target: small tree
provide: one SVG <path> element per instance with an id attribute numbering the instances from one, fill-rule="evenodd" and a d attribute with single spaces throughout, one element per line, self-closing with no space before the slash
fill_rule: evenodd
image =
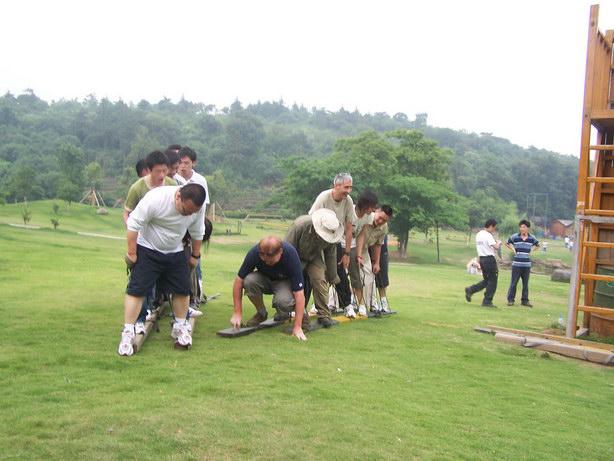
<path id="1" fill-rule="evenodd" d="M 54 228 L 54 230 L 57 230 L 57 228 L 60 224 L 59 217 L 60 219 L 60 211 L 59 213 L 60 208 L 58 204 L 54 202 L 53 207 L 53 214 L 51 218 L 51 222 Z"/>
<path id="2" fill-rule="evenodd" d="M 22 217 L 24 224 L 25 225 L 26 225 L 30 222 L 32 214 L 31 211 L 28 206 L 24 201 L 24 205 L 22 209 Z"/>

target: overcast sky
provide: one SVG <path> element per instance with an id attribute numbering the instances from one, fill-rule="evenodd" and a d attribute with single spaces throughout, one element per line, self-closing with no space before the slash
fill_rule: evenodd
<path id="1" fill-rule="evenodd" d="M 0 91 L 18 94 L 28 87 L 45 100 L 80 98 L 90 95 L 136 102 L 144 98 L 154 103 L 165 96 L 177 101 L 180 97 L 223 107 L 238 98 L 243 104 L 260 100 L 276 100 L 336 110 L 341 107 L 362 112 L 405 112 L 412 120 L 415 113 L 427 112 L 429 124 L 477 132 L 490 132 L 524 146 L 531 145 L 577 156 L 579 144 L 590 1 L 419 1 L 298 1 L 114 1 L 36 1 L 22 0 L 2 3 Z M 614 1 L 601 2 L 599 26 L 602 31 L 614 28 Z"/>

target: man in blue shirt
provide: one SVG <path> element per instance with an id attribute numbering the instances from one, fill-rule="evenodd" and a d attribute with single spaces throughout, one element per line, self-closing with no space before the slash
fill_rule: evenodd
<path id="1" fill-rule="evenodd" d="M 539 242 L 533 235 L 529 234 L 530 222 L 526 220 L 519 221 L 519 233 L 513 234 L 506 243 L 507 247 L 514 252 L 514 256 L 512 264 L 512 276 L 510 285 L 507 296 L 507 305 L 510 306 L 514 305 L 516 289 L 519 279 L 522 279 L 522 290 L 521 305 L 528 307 L 533 307 L 529 301 L 528 292 L 528 286 L 531 267 L 530 252 L 533 246 L 539 247 Z"/>
<path id="2" fill-rule="evenodd" d="M 240 328 L 242 315 L 242 289 L 256 308 L 256 314 L 247 322 L 247 326 L 255 326 L 267 319 L 268 315 L 263 299 L 263 294 L 273 294 L 272 304 L 277 311 L 274 320 L 282 320 L 290 317 L 290 312 L 295 311 L 294 325 L 292 335 L 301 340 L 306 340 L 302 327 L 304 316 L 306 326 L 309 321 L 308 316 L 304 314 L 305 305 L 304 284 L 302 266 L 296 249 L 290 244 L 276 237 L 270 236 L 264 238 L 256 245 L 249 250 L 235 279 L 233 287 L 233 294 L 234 312 L 230 322 L 233 327 Z"/>

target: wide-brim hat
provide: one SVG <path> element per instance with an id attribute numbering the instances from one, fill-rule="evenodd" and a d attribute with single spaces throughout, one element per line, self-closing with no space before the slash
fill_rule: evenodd
<path id="1" fill-rule="evenodd" d="M 344 231 L 344 227 L 339 221 L 334 211 L 325 208 L 321 208 L 314 211 L 311 215 L 313 225 L 316 232 L 322 239 L 328 243 L 338 243 L 342 238 Z"/>

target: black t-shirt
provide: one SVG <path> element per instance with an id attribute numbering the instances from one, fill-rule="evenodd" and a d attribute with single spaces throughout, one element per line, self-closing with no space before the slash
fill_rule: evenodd
<path id="1" fill-rule="evenodd" d="M 289 279 L 291 282 L 291 287 L 292 291 L 301 291 L 304 287 L 301 263 L 296 249 L 290 244 L 286 242 L 282 242 L 283 252 L 281 259 L 277 264 L 270 266 L 260 259 L 258 245 L 251 248 L 247 254 L 237 275 L 243 280 L 250 273 L 257 270 L 268 277 L 273 280 L 282 280 Z"/>

